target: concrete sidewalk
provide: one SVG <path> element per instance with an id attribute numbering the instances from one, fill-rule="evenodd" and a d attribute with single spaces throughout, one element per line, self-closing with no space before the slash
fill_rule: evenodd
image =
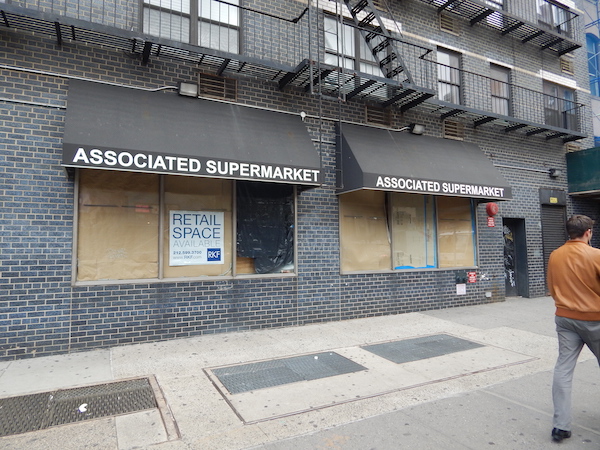
<path id="1" fill-rule="evenodd" d="M 0 363 L 0 398 L 148 377 L 159 407 L 113 417 L 101 418 L 0 438 L 0 448 L 31 449 L 123 449 L 145 448 L 168 449 L 237 449 L 256 448 L 279 449 L 478 449 L 490 447 L 506 449 L 545 449 L 554 445 L 550 438 L 552 408 L 550 386 L 557 349 L 551 298 L 510 299 L 502 303 L 270 330 L 215 335 Z M 559 445 L 564 449 L 600 449 L 600 391 L 598 387 L 598 363 L 586 348 L 581 356 L 575 378 L 573 436 Z M 265 372 L 268 384 L 276 371 L 286 374 L 280 359 L 296 357 L 309 367 L 317 367 L 332 355 L 361 370 L 238 392 L 233 391 L 222 374 L 235 374 L 240 364 L 255 363 L 257 367 L 273 367 Z M 366 345 L 407 343 L 439 336 L 472 346 L 466 349 L 398 363 L 372 352 Z"/>

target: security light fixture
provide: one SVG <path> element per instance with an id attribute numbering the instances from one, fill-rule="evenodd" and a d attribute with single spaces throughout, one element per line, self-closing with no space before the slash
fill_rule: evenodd
<path id="1" fill-rule="evenodd" d="M 421 135 L 423 134 L 425 129 L 425 125 L 413 123 L 409 125 L 410 131 L 413 134 L 417 135 Z"/>
<path id="2" fill-rule="evenodd" d="M 414 123 L 413 123 L 409 125 L 401 128 L 397 131 L 410 131 L 410 133 L 417 135 L 421 135 L 423 134 L 425 129 L 425 125 Z"/>
<path id="3" fill-rule="evenodd" d="M 549 176 L 552 178 L 557 178 L 561 176 L 562 175 L 562 171 L 560 169 L 552 168 L 550 169 L 549 170 Z"/>
<path id="4" fill-rule="evenodd" d="M 182 96 L 193 97 L 198 97 L 198 85 L 193 83 L 178 82 L 178 94 Z"/>

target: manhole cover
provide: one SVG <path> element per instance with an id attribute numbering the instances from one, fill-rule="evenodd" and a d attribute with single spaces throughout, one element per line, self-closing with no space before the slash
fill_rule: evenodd
<path id="1" fill-rule="evenodd" d="M 483 345 L 467 340 L 458 338 L 444 334 L 436 335 L 365 346 L 362 348 L 375 354 L 398 364 L 440 356 L 456 352 L 468 350 L 475 348 L 482 347 Z"/>
<path id="2" fill-rule="evenodd" d="M 102 417 L 124 414 L 149 409 L 156 408 L 157 404 L 152 388 L 147 378 L 130 380 L 78 388 L 59 390 L 45 393 L 6 398 L 0 399 L 0 436 L 4 436 L 40 430 L 53 426 Z"/>
<path id="3" fill-rule="evenodd" d="M 212 371 L 230 393 L 234 394 L 306 380 L 312 380 L 365 370 L 366 368 L 334 352 L 321 353 L 266 361 L 213 369 Z"/>

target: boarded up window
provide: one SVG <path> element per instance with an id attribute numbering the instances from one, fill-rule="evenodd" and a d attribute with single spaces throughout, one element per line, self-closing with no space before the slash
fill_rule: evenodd
<path id="1" fill-rule="evenodd" d="M 255 183 L 218 179 L 85 169 L 79 171 L 79 203 L 77 255 L 77 281 L 132 280 L 192 278 L 294 272 L 295 190 L 293 186 L 260 182 Z M 237 202 L 234 210 L 234 190 L 237 182 Z M 237 219 L 237 236 L 234 238 L 234 223 Z"/>
<path id="2" fill-rule="evenodd" d="M 476 263 L 474 214 L 471 199 L 455 197 L 437 197 L 426 195 L 361 190 L 351 193 L 340 195 L 340 215 L 341 267 L 342 271 L 400 270 L 413 269 L 463 267 L 473 267 Z"/>
<path id="3" fill-rule="evenodd" d="M 159 176 L 146 174 L 97 170 L 81 170 L 80 178 L 77 281 L 136 279 L 156 278 L 158 274 L 159 191 Z"/>
<path id="4" fill-rule="evenodd" d="M 438 197 L 437 200 L 439 263 L 439 268 L 460 267 L 471 267 L 475 265 L 474 238 L 474 232 L 472 218 L 472 212 L 470 199 L 457 197 Z"/>
<path id="5" fill-rule="evenodd" d="M 213 211 L 224 212 L 224 234 L 227 238 L 224 253 L 223 264 L 213 265 L 200 265 L 172 266 L 168 265 L 169 257 L 169 230 L 167 226 L 163 232 L 163 245 L 164 277 L 187 277 L 231 275 L 232 257 L 231 235 L 232 231 L 232 182 L 228 180 L 175 176 L 165 177 L 165 197 L 164 222 L 169 223 L 169 211 Z"/>
<path id="6" fill-rule="evenodd" d="M 393 193 L 390 197 L 390 220 L 392 232 L 393 269 L 426 268 L 435 268 L 435 221 L 433 196 Z"/>
<path id="7" fill-rule="evenodd" d="M 294 255 L 294 188 L 289 185 L 259 182 L 238 182 L 236 187 L 237 197 L 237 254 L 243 261 L 251 262 L 251 265 L 240 264 L 237 268 L 238 273 L 276 273 L 293 271 Z"/>
<path id="8" fill-rule="evenodd" d="M 385 192 L 361 190 L 340 196 L 341 258 L 342 271 L 377 270 L 389 269 L 391 253 L 387 227 L 385 204 Z"/>

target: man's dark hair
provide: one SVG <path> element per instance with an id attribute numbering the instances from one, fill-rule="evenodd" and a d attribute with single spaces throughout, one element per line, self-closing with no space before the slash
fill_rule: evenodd
<path id="1" fill-rule="evenodd" d="M 583 215 L 573 215 L 567 220 L 566 227 L 568 235 L 572 239 L 581 238 L 585 233 L 588 229 L 592 229 L 594 222 L 592 219 L 587 216 Z"/>

